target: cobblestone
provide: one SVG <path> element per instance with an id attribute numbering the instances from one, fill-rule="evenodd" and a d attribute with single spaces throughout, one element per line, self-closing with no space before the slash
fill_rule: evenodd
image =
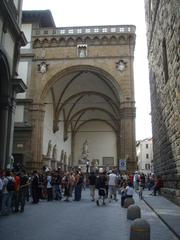
<path id="1" fill-rule="evenodd" d="M 119 201 L 110 203 L 105 206 L 96 206 L 95 202 L 91 202 L 89 196 L 89 191 L 88 189 L 82 193 L 82 200 L 79 202 L 70 201 L 72 202 L 56 201 L 50 202 L 42 201 L 37 205 L 27 204 L 24 213 L 13 214 L 6 217 L 0 217 L 0 239 L 3 240 L 52 240 L 66 239 L 69 240 L 97 240 L 101 239 L 106 240 L 129 240 L 131 220 L 127 220 L 127 209 L 120 207 L 120 195 L 119 197 Z M 135 194 L 135 202 L 141 209 L 142 218 L 144 218 L 150 223 L 151 229 L 151 240 L 159 239 L 160 240 L 178 240 L 174 235 L 152 210 L 147 206 L 143 200 L 139 200 L 138 196 Z"/>

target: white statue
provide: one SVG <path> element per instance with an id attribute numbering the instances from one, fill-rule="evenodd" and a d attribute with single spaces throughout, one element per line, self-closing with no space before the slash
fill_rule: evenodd
<path id="1" fill-rule="evenodd" d="M 64 165 L 67 165 L 67 155 L 65 151 L 64 156 Z"/>
<path id="2" fill-rule="evenodd" d="M 83 154 L 87 155 L 88 153 L 88 143 L 87 138 L 83 144 L 83 149 L 82 154 Z"/>
<path id="3" fill-rule="evenodd" d="M 79 57 L 85 57 L 85 51 L 82 47 L 79 52 Z"/>
<path id="4" fill-rule="evenodd" d="M 57 150 L 56 143 L 53 148 L 53 153 L 52 158 L 55 160 L 57 160 Z"/>
<path id="5" fill-rule="evenodd" d="M 60 163 L 63 164 L 64 158 L 64 150 L 61 151 L 60 159 Z"/>
<path id="6" fill-rule="evenodd" d="M 49 139 L 47 152 L 47 157 L 51 157 L 52 147 L 51 139 L 50 141 Z"/>

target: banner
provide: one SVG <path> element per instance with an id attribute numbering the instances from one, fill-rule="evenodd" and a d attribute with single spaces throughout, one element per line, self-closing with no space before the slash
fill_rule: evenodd
<path id="1" fill-rule="evenodd" d="M 119 162 L 119 170 L 124 171 L 126 171 L 127 170 L 126 161 L 125 159 L 120 159 Z"/>

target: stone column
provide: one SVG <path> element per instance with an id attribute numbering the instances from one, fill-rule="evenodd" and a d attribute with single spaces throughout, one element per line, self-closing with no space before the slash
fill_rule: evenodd
<path id="1" fill-rule="evenodd" d="M 13 96 L 11 100 L 11 105 L 9 106 L 8 113 L 8 121 L 7 138 L 7 142 L 8 142 L 6 150 L 6 161 L 5 166 L 10 165 L 8 166 L 12 167 L 11 159 L 13 143 L 14 126 L 14 122 L 15 112 L 16 104 L 15 99 Z"/>
<path id="2" fill-rule="evenodd" d="M 7 139 L 8 121 L 8 114 L 10 103 L 10 101 L 9 96 L 2 96 L 0 99 L 0 144 L 0 168 L 5 169 L 6 157 L 6 150 L 7 146 L 9 143 L 8 144 Z"/>
<path id="3" fill-rule="evenodd" d="M 75 161 L 74 156 L 74 152 L 75 140 L 74 142 L 75 138 L 75 134 L 73 130 L 71 130 L 71 164 L 73 168 L 74 166 Z"/>
<path id="4" fill-rule="evenodd" d="M 42 151 L 43 133 L 43 127 L 45 110 L 44 109 L 44 104 L 38 103 L 33 103 L 31 109 L 30 108 L 31 116 L 31 120 L 33 129 L 32 132 L 31 146 L 32 156 L 33 157 L 32 162 L 30 168 L 33 169 L 38 169 L 42 168 L 43 163 L 42 158 Z"/>
<path id="5" fill-rule="evenodd" d="M 119 129 L 116 133 L 116 138 L 117 152 L 117 163 L 116 164 L 118 168 L 119 166 L 119 159 L 121 159 L 121 133 Z"/>
<path id="6" fill-rule="evenodd" d="M 120 153 L 120 157 L 121 159 L 125 159 L 127 164 L 127 169 L 129 172 L 133 172 L 136 168 L 136 148 L 135 129 L 135 108 L 133 107 L 133 103 L 125 103 L 123 107 L 122 109 L 121 107 L 121 121 L 120 140 L 120 149 L 121 149 Z"/>

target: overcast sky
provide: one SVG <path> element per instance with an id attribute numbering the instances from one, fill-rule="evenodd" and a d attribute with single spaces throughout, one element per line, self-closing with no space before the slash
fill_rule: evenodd
<path id="1" fill-rule="evenodd" d="M 120 25 L 129 24 L 136 25 L 136 46 L 135 50 L 134 73 L 135 89 L 136 111 L 136 139 L 138 140 L 151 137 L 152 135 L 151 129 L 150 104 L 149 82 L 148 77 L 147 47 L 146 42 L 146 31 L 144 11 L 144 0 L 93 0 L 89 1 L 83 0 L 68 0 L 64 1 L 60 0 L 23 0 L 23 10 L 37 10 L 50 9 L 54 18 L 57 27 L 79 26 L 110 25 Z"/>

